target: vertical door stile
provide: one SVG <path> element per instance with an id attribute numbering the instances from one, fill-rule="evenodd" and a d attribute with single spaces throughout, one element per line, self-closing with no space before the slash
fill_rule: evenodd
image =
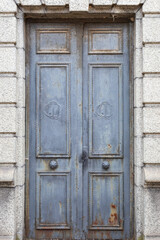
<path id="1" fill-rule="evenodd" d="M 82 44 L 83 28 L 83 24 L 77 24 L 76 27 L 76 35 L 77 49 L 76 56 L 77 60 L 76 79 L 76 87 L 77 107 L 77 126 L 74 133 L 77 137 L 77 150 L 75 162 L 76 162 L 76 200 L 77 198 L 76 205 L 76 217 L 77 215 L 76 222 L 77 227 L 76 231 L 76 235 L 75 233 L 76 238 L 81 239 L 83 234 L 82 229 L 82 220 L 83 222 L 82 215 L 82 202 L 83 192 L 82 194 L 83 187 L 82 183 L 83 179 L 82 172 L 83 165 L 81 161 L 82 151 L 82 117 L 83 113 L 82 106 L 82 69 L 83 71 L 82 64 Z M 74 148 L 74 144 L 73 142 L 73 146 Z"/>
<path id="2" fill-rule="evenodd" d="M 89 155 L 89 142 L 88 135 L 89 131 L 88 116 L 88 107 L 89 101 L 88 103 L 89 91 L 88 72 L 88 68 L 87 53 L 86 51 L 88 43 L 87 40 L 87 31 L 85 27 L 86 24 L 84 24 L 83 33 L 83 94 L 82 92 L 83 96 L 83 147 L 82 147 L 87 154 L 88 157 Z M 88 224 L 88 206 L 89 202 L 88 195 L 89 188 L 88 181 L 88 170 L 90 162 L 88 158 L 83 164 L 83 229 L 85 238 L 87 238 Z"/>

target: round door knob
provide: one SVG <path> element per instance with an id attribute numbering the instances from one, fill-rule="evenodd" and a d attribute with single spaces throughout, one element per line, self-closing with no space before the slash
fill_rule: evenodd
<path id="1" fill-rule="evenodd" d="M 56 160 L 51 160 L 49 164 L 50 168 L 52 169 L 56 169 L 58 166 L 58 164 Z"/>
<path id="2" fill-rule="evenodd" d="M 106 170 L 109 169 L 110 165 L 111 164 L 107 161 L 105 161 L 102 163 L 102 167 Z"/>

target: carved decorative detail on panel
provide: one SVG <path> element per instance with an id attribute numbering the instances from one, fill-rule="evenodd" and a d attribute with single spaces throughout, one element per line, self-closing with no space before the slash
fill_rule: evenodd
<path id="1" fill-rule="evenodd" d="M 52 101 L 48 103 L 45 107 L 44 112 L 46 116 L 52 119 L 55 119 L 56 120 L 60 117 L 61 107 L 56 101 Z"/>
<path id="2" fill-rule="evenodd" d="M 102 102 L 101 104 L 97 106 L 96 110 L 96 114 L 100 117 L 108 119 L 109 118 L 112 116 L 112 105 L 107 102 Z"/>
<path id="3" fill-rule="evenodd" d="M 90 29 L 88 33 L 89 37 L 88 38 L 89 44 L 88 42 L 89 48 L 89 54 L 122 54 L 123 42 L 122 29 L 110 29 L 104 28 L 106 29 Z"/>

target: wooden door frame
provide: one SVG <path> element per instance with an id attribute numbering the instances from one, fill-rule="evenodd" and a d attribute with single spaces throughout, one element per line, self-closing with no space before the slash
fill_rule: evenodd
<path id="1" fill-rule="evenodd" d="M 134 106 L 134 84 L 133 77 L 134 63 L 133 59 L 134 51 L 133 47 L 134 39 L 133 40 L 134 34 L 134 24 L 132 21 L 132 17 L 135 15 L 130 13 L 128 17 L 125 15 L 120 18 L 116 18 L 115 21 L 112 17 L 104 19 L 104 14 L 100 14 L 98 13 L 95 19 L 94 15 L 87 14 L 81 15 L 84 17 L 77 18 L 73 18 L 73 14 L 68 14 L 68 19 L 66 20 L 66 15 L 61 13 L 61 18 L 56 18 L 56 14 L 53 19 L 45 18 L 26 18 L 26 45 L 25 50 L 26 48 L 26 54 L 25 58 L 26 62 L 25 70 L 26 76 L 26 142 L 25 161 L 26 169 L 25 192 L 25 240 L 29 232 L 29 118 L 30 108 L 29 106 L 30 86 L 29 82 L 30 78 L 30 71 L 29 67 L 30 57 L 30 40 L 29 23 L 42 22 L 60 22 L 64 23 L 65 22 L 70 22 L 74 23 L 78 22 L 87 23 L 85 22 L 91 23 L 89 22 L 102 23 L 129 23 L 129 40 L 130 38 L 129 47 L 129 56 L 130 60 L 129 67 L 130 77 L 129 75 L 130 87 L 130 100 L 129 98 L 130 104 L 130 232 L 131 238 L 129 239 L 134 239 L 135 226 L 134 225 L 134 163 Z"/>

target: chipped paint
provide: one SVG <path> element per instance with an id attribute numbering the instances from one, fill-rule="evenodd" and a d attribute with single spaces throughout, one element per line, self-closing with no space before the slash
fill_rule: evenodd
<path id="1" fill-rule="evenodd" d="M 117 212 L 117 208 L 115 204 L 111 204 L 110 208 L 111 207 L 110 217 L 108 221 L 110 225 L 117 225 L 118 223 L 118 217 Z"/>

